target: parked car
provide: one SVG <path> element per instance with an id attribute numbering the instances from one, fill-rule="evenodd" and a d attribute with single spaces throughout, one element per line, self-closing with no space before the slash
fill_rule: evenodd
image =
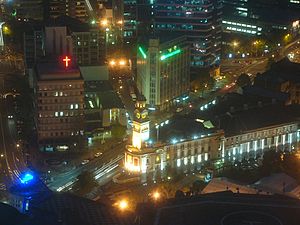
<path id="1" fill-rule="evenodd" d="M 88 163 L 89 161 L 90 160 L 86 159 L 82 161 L 81 164 L 82 165 L 84 165 Z"/>

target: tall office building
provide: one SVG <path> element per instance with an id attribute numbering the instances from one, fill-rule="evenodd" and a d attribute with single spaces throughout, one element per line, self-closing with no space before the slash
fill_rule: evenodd
<path id="1" fill-rule="evenodd" d="M 79 70 L 73 62 L 71 57 L 66 56 L 61 58 L 59 62 L 38 63 L 36 67 L 35 87 L 36 119 L 36 124 L 38 136 L 38 142 L 40 151 L 46 151 L 50 152 L 57 151 L 80 151 L 84 150 L 84 141 L 83 137 L 84 127 L 84 107 L 84 83 Z"/>
<path id="2" fill-rule="evenodd" d="M 138 36 L 144 36 L 146 32 L 154 34 L 158 37 L 170 36 L 170 35 L 179 37 L 183 35 L 186 35 L 191 46 L 191 66 L 198 67 L 206 67 L 218 63 L 220 59 L 221 41 L 221 9 L 222 5 L 220 0 L 203 0 L 199 1 L 189 0 L 177 0 L 172 2 L 164 0 L 157 0 L 155 1 L 141 1 L 138 4 Z"/>
<path id="3" fill-rule="evenodd" d="M 47 15 L 51 18 L 54 18 L 65 15 L 75 18 L 81 21 L 82 22 L 88 22 L 89 18 L 89 8 L 90 4 L 89 1 L 83 0 L 48 0 L 48 5 L 46 10 L 45 11 L 50 15 Z"/>
<path id="4" fill-rule="evenodd" d="M 105 44 L 105 35 L 104 31 L 95 26 L 83 23 L 75 19 L 64 16 L 49 21 L 45 27 L 41 26 L 32 28 L 24 34 L 24 55 L 26 64 L 26 68 L 30 68 L 41 59 L 41 56 L 51 56 L 68 55 L 72 56 L 78 65 L 80 66 L 103 65 L 105 60 L 106 53 Z"/>
<path id="5" fill-rule="evenodd" d="M 222 24 L 224 32 L 231 33 L 237 33 L 249 35 L 260 35 L 273 34 L 281 32 L 289 32 L 293 33 L 300 28 L 294 25 L 299 19 L 299 14 L 300 0 L 298 5 L 296 2 L 298 1 L 290 0 L 223 0 L 223 13 Z"/>
<path id="6" fill-rule="evenodd" d="M 13 1 L 12 5 L 16 12 L 16 16 L 19 18 L 24 19 L 28 19 L 41 20 L 44 18 L 43 13 L 44 13 L 43 0 L 15 0 L 17 1 Z"/>
<path id="7" fill-rule="evenodd" d="M 127 46 L 127 45 L 130 46 L 136 42 L 136 38 L 137 20 L 137 1 L 135 0 L 124 0 L 124 22 L 123 31 L 124 45 Z"/>
<path id="8" fill-rule="evenodd" d="M 140 91 L 146 98 L 149 105 L 160 110 L 166 109 L 171 105 L 176 104 L 176 98 L 177 98 L 185 94 L 189 91 L 190 73 L 190 49 L 185 37 L 180 37 L 175 39 L 163 42 L 158 39 L 150 39 L 147 45 L 141 46 L 138 47 L 137 63 L 137 85 Z"/>

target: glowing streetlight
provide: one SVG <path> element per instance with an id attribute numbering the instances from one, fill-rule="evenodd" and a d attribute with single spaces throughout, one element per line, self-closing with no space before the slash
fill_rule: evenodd
<path id="1" fill-rule="evenodd" d="M 234 41 L 233 44 L 234 47 L 236 47 L 240 44 L 236 41 Z"/>
<path id="2" fill-rule="evenodd" d="M 155 191 L 152 195 L 153 198 L 156 202 L 161 196 L 161 194 L 157 191 Z"/>
<path id="3" fill-rule="evenodd" d="M 116 22 L 118 23 L 116 24 L 122 25 L 124 23 L 122 22 L 124 21 L 120 20 Z"/>
<path id="4" fill-rule="evenodd" d="M 126 64 L 125 60 L 120 60 L 119 63 L 120 66 L 124 66 Z"/>
<path id="5" fill-rule="evenodd" d="M 108 25 L 108 20 L 106 19 L 102 19 L 100 22 L 101 25 L 104 26 L 104 27 Z"/>
<path id="6" fill-rule="evenodd" d="M 120 201 L 119 202 L 117 205 L 119 209 L 123 211 L 124 210 L 128 209 L 129 205 L 128 206 L 128 201 L 124 199 Z"/>
<path id="7" fill-rule="evenodd" d="M 16 144 L 16 147 L 19 148 L 20 146 L 20 144 Z"/>
<path id="8" fill-rule="evenodd" d="M 4 156 L 4 154 L 2 154 L 0 155 L 2 159 Z"/>
<path id="9" fill-rule="evenodd" d="M 108 63 L 112 66 L 116 65 L 116 61 L 114 60 L 112 60 Z"/>

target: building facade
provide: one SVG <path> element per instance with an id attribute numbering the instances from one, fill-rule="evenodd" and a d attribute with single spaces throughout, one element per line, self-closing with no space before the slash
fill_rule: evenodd
<path id="1" fill-rule="evenodd" d="M 24 56 L 27 69 L 32 68 L 34 64 L 40 61 L 43 56 L 54 56 L 67 55 L 72 56 L 78 65 L 85 66 L 104 65 L 106 55 L 105 40 L 105 32 L 102 30 L 89 25 L 80 23 L 79 21 L 71 18 L 67 18 L 63 17 L 58 24 L 48 24 L 44 27 L 38 27 L 24 33 L 23 39 L 24 41 Z"/>
<path id="2" fill-rule="evenodd" d="M 156 1 L 142 1 L 138 5 L 138 36 L 143 36 L 148 33 L 152 33 L 161 38 L 165 36 L 171 35 L 178 37 L 186 35 L 190 44 L 191 50 L 191 66 L 196 67 L 207 67 L 219 63 L 220 59 L 221 43 L 221 12 L 222 5 L 220 0 L 188 1 L 179 0 L 171 3 L 165 0 L 158 0 Z"/>
<path id="3" fill-rule="evenodd" d="M 222 25 L 223 31 L 229 33 L 238 33 L 246 35 L 254 36 L 265 35 L 272 32 L 290 32 L 294 33 L 296 28 L 299 33 L 299 27 L 295 27 L 295 22 L 299 20 L 297 4 L 293 3 L 288 0 L 274 0 L 270 1 L 262 0 L 251 0 L 247 1 L 241 0 L 223 0 L 224 8 L 223 12 Z"/>
<path id="4" fill-rule="evenodd" d="M 73 54 L 77 61 L 78 65 L 103 65 L 105 60 L 106 53 L 105 42 L 105 33 L 99 29 L 98 28 L 94 28 L 87 31 L 81 31 L 83 32 L 76 31 L 72 32 L 71 37 L 72 37 L 73 45 Z"/>
<path id="5" fill-rule="evenodd" d="M 16 17 L 21 19 L 25 19 L 42 20 L 44 17 L 44 13 L 43 0 L 17 0 L 12 2 L 14 10 L 16 13 Z"/>
<path id="6" fill-rule="evenodd" d="M 223 141 L 224 145 L 224 159 L 232 162 L 236 160 L 241 161 L 242 159 L 257 158 L 262 156 L 264 152 L 268 150 L 283 151 L 289 151 L 296 150 L 300 139 L 300 135 L 299 124 L 297 121 L 290 123 L 279 124 L 274 126 L 266 127 L 254 130 L 250 130 L 241 134 L 233 136 L 228 137 L 224 137 Z"/>
<path id="7" fill-rule="evenodd" d="M 33 68 L 34 65 L 36 61 L 44 56 L 45 56 L 44 41 L 44 32 L 40 29 L 41 30 L 37 29 L 29 32 L 25 32 L 24 35 L 24 51 L 25 67 L 28 68 Z"/>
<path id="8" fill-rule="evenodd" d="M 269 151 L 291 152 L 298 149 L 300 140 L 300 126 L 299 122 L 296 118 L 294 121 L 286 122 L 279 122 L 272 125 L 264 126 L 258 126 L 257 128 L 245 130 L 242 132 L 228 134 L 221 130 L 216 130 L 211 133 L 188 139 L 182 139 L 178 140 L 174 139 L 170 142 L 151 144 L 147 143 L 140 147 L 134 143 L 135 140 L 133 139 L 133 145 L 128 147 L 125 153 L 125 168 L 128 172 L 139 174 L 142 182 L 149 180 L 156 180 L 162 178 L 166 178 L 174 175 L 174 171 L 181 173 L 188 173 L 194 171 L 198 171 L 209 168 L 215 168 L 222 167 L 223 162 L 233 163 L 244 160 L 254 159 L 258 159 L 263 157 L 264 152 Z"/>
<path id="9" fill-rule="evenodd" d="M 35 90 L 36 114 L 36 126 L 38 135 L 39 151 L 49 151 L 47 152 L 59 151 L 63 152 L 70 151 L 80 151 L 84 150 L 84 142 L 83 138 L 84 132 L 84 108 L 84 83 L 79 70 L 69 61 L 68 66 L 64 60 L 63 62 L 56 63 L 42 63 L 37 65 L 36 74 Z"/>
<path id="10" fill-rule="evenodd" d="M 66 15 L 79 20 L 82 22 L 89 22 L 89 13 L 87 3 L 90 1 L 80 0 L 73 1 L 63 0 L 49 0 L 48 3 L 48 11 L 50 19 L 51 18 L 56 18 L 60 16 Z"/>
<path id="11" fill-rule="evenodd" d="M 131 45 L 136 43 L 136 38 L 137 22 L 137 1 L 135 0 L 124 0 L 124 22 L 123 33 L 124 45 L 127 46 L 131 46 Z"/>
<path id="12" fill-rule="evenodd" d="M 189 91 L 190 73 L 190 49 L 185 37 L 181 37 L 164 43 L 160 43 L 159 39 L 150 39 L 146 48 L 142 46 L 138 46 L 137 63 L 137 85 L 140 92 L 145 96 L 150 107 L 154 107 L 163 110 L 169 107 L 175 100 L 179 96 L 183 95 Z"/>

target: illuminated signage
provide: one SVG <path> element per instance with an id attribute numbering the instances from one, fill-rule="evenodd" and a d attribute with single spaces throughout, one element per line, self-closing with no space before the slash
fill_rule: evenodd
<path id="1" fill-rule="evenodd" d="M 139 52 L 140 52 L 144 59 L 146 59 L 146 54 L 144 50 L 140 47 L 138 47 Z"/>
<path id="2" fill-rule="evenodd" d="M 71 62 L 71 59 L 67 56 L 66 55 L 64 59 L 63 57 L 63 61 L 64 63 L 66 68 L 70 67 L 69 66 L 69 62 Z"/>
<path id="3" fill-rule="evenodd" d="M 161 56 L 160 59 L 162 61 L 175 55 L 179 54 L 181 51 L 182 50 L 178 49 L 177 50 L 170 52 Z"/>

